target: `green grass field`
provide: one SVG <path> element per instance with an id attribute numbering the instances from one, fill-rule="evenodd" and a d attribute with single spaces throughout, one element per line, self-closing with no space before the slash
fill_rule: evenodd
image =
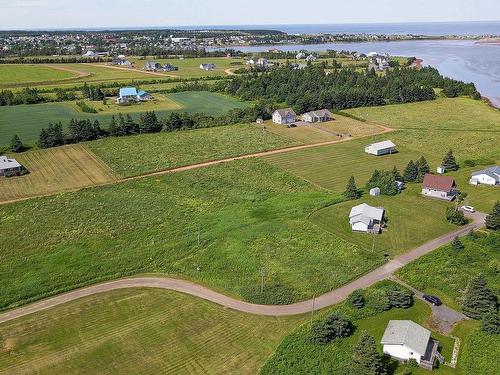
<path id="1" fill-rule="evenodd" d="M 153 134 L 148 134 L 126 137 L 111 137 L 87 143 L 88 147 L 114 170 L 122 176 L 129 176 L 187 165 L 205 161 L 214 160 L 289 146 L 296 144 L 296 142 L 285 137 L 270 133 L 264 136 L 260 130 L 253 125 L 243 124 L 211 128 Z"/>
<path id="2" fill-rule="evenodd" d="M 37 140 L 41 127 L 47 127 L 50 122 L 57 122 L 61 121 L 66 125 L 71 118 L 82 118 L 97 119 L 107 128 L 112 113 L 118 112 L 116 108 L 106 114 L 85 114 L 76 110 L 73 103 L 45 103 L 43 104 L 8 106 L 0 107 L 0 146 L 8 145 L 12 136 L 17 133 L 25 144 L 34 144 Z M 140 111 L 153 110 L 161 117 L 174 111 L 194 113 L 201 112 L 208 114 L 216 114 L 225 112 L 230 109 L 248 106 L 248 104 L 229 97 L 218 94 L 206 92 L 184 92 L 168 94 L 168 98 L 182 108 L 178 109 L 163 109 L 161 103 L 156 110 L 152 104 L 140 105 L 128 107 L 123 107 L 125 112 L 130 113 L 134 118 L 138 118 Z"/>
<path id="3" fill-rule="evenodd" d="M 0 372 L 7 374 L 136 374 L 140 373 L 183 374 L 255 374 L 275 349 L 283 336 L 303 319 L 299 317 L 280 318 L 264 317 L 239 313 L 199 299 L 173 292 L 153 289 L 127 289 L 88 297 L 0 325 Z"/>
<path id="4" fill-rule="evenodd" d="M 8 87 L 12 85 L 24 84 L 25 85 L 34 84 L 42 82 L 54 81 L 70 79 L 77 76 L 77 74 L 66 71 L 58 70 L 47 66 L 39 65 L 6 65 L 2 64 L 0 67 L 0 88 L 4 87 Z"/>

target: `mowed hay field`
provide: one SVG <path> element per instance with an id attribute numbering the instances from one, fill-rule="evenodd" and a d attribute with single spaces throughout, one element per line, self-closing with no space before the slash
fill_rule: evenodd
<path id="1" fill-rule="evenodd" d="M 82 145 L 71 145 L 43 150 L 37 150 L 15 155 L 16 160 L 29 170 L 30 174 L 17 177 L 6 178 L 2 177 L 0 183 L 0 202 L 46 194 L 52 194 L 115 181 L 116 177 L 113 171 Z"/>
<path id="2" fill-rule="evenodd" d="M 0 325 L 0 372 L 13 375 L 18 374 L 202 374 L 256 374 L 289 330 L 295 328 L 302 318 L 294 317 L 283 318 L 263 317 L 236 312 L 203 300 L 173 292 L 154 289 L 126 289 L 88 297 Z"/>
<path id="3" fill-rule="evenodd" d="M 48 82 L 70 79 L 78 76 L 78 74 L 53 68 L 48 66 L 23 64 L 18 65 L 2 64 L 0 67 L 0 87 L 9 87 L 13 84 L 15 86 L 21 84 L 26 85 L 35 83 Z"/>
<path id="4" fill-rule="evenodd" d="M 152 134 L 147 134 L 125 137 L 111 137 L 87 143 L 88 147 L 114 170 L 122 176 L 132 176 L 144 173 L 188 165 L 206 161 L 214 160 L 296 145 L 298 142 L 280 135 L 269 133 L 264 135 L 261 130 L 251 124 L 241 124 L 210 128 Z"/>
<path id="5" fill-rule="evenodd" d="M 40 128 L 47 127 L 50 122 L 62 122 L 65 127 L 71 118 L 88 118 L 92 120 L 98 119 L 103 127 L 107 127 L 112 115 L 118 113 L 122 108 L 134 118 L 138 118 L 141 112 L 154 110 L 159 117 L 165 116 L 173 112 L 203 113 L 212 115 L 225 112 L 230 109 L 247 107 L 249 103 L 219 94 L 207 92 L 183 92 L 166 95 L 157 94 L 170 103 L 170 108 L 166 110 L 160 101 L 156 107 L 153 102 L 144 106 L 138 105 L 127 107 L 115 107 L 111 102 L 109 113 L 95 114 L 89 114 L 83 113 L 76 109 L 74 102 L 50 103 L 31 105 L 4 106 L 0 108 L 0 146 L 8 145 L 13 135 L 17 133 L 25 144 L 34 144 L 38 139 Z"/>

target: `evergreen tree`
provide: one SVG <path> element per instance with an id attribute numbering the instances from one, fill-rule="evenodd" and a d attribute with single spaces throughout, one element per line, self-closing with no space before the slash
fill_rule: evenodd
<path id="1" fill-rule="evenodd" d="M 347 320 L 335 313 L 328 315 L 325 319 L 314 322 L 311 328 L 311 342 L 319 344 L 327 344 L 335 340 L 341 339 L 349 336 L 352 332 L 352 324 Z"/>
<path id="2" fill-rule="evenodd" d="M 91 99 L 91 91 L 89 87 L 86 82 L 85 82 L 82 89 L 82 94 L 85 99 Z"/>
<path id="3" fill-rule="evenodd" d="M 112 136 L 120 135 L 118 133 L 118 126 L 116 122 L 116 119 L 114 115 L 112 115 L 108 129 L 109 134 Z"/>
<path id="4" fill-rule="evenodd" d="M 417 180 L 418 182 L 422 182 L 424 178 L 425 174 L 431 173 L 430 172 L 430 168 L 426 159 L 422 156 L 416 163 L 417 171 Z"/>
<path id="5" fill-rule="evenodd" d="M 486 227 L 489 229 L 497 231 L 500 230 L 500 201 L 497 201 L 494 205 L 492 210 L 490 214 L 486 217 Z"/>
<path id="6" fill-rule="evenodd" d="M 368 190 L 376 187 L 379 187 L 380 177 L 381 179 L 381 173 L 379 170 L 375 169 L 371 176 L 366 185 L 366 187 Z"/>
<path id="7" fill-rule="evenodd" d="M 417 180 L 418 176 L 418 169 L 413 160 L 410 160 L 405 169 L 403 173 L 403 177 L 405 182 L 414 182 Z"/>
<path id="8" fill-rule="evenodd" d="M 358 344 L 355 347 L 353 352 L 351 364 L 348 373 L 354 375 L 385 375 L 387 371 L 383 361 L 382 356 L 378 353 L 375 340 L 367 331 L 362 331 Z"/>
<path id="9" fill-rule="evenodd" d="M 393 173 L 394 179 L 397 181 L 401 181 L 401 183 L 404 179 L 402 175 L 400 173 L 397 167 L 395 165 L 392 170 L 392 175 Z"/>
<path id="10" fill-rule="evenodd" d="M 497 312 L 492 310 L 484 314 L 481 320 L 481 330 L 486 333 L 489 334 L 496 335 L 500 334 L 500 320 L 499 316 Z"/>
<path id="11" fill-rule="evenodd" d="M 136 134 L 139 132 L 138 123 L 137 125 L 129 113 L 127 114 L 125 122 L 125 134 Z"/>
<path id="12" fill-rule="evenodd" d="M 459 238 L 460 237 L 456 236 L 451 243 L 452 248 L 457 251 L 462 250 L 465 248 L 463 244 Z"/>
<path id="13" fill-rule="evenodd" d="M 483 274 L 479 274 L 470 281 L 464 294 L 462 305 L 462 309 L 465 315 L 471 318 L 479 320 L 486 314 L 490 312 L 497 312 L 497 305 L 496 298 L 492 291 L 487 287 L 487 283 Z"/>
<path id="14" fill-rule="evenodd" d="M 11 151 L 17 153 L 24 151 L 25 148 L 24 145 L 17 134 L 16 134 L 11 138 L 10 149 Z"/>
<path id="15" fill-rule="evenodd" d="M 441 165 L 444 167 L 446 171 L 455 171 L 459 169 L 459 165 L 457 163 L 453 154 L 452 150 L 450 149 L 444 157 Z"/>
<path id="16" fill-rule="evenodd" d="M 348 302 L 351 306 L 359 309 L 360 308 L 364 307 L 365 303 L 365 299 L 364 294 L 362 290 L 358 289 L 351 293 L 348 298 Z"/>
<path id="17" fill-rule="evenodd" d="M 40 148 L 48 148 L 48 136 L 47 132 L 43 127 L 40 132 L 38 141 L 37 143 Z"/>
<path id="18" fill-rule="evenodd" d="M 360 195 L 356 186 L 354 176 L 351 176 L 348 181 L 345 192 L 344 193 L 345 198 L 351 200 L 358 199 Z"/>
<path id="19" fill-rule="evenodd" d="M 455 207 L 448 207 L 446 210 L 446 217 L 447 221 L 456 225 L 464 225 L 468 223 L 468 219 L 465 217 L 463 212 L 462 211 L 458 211 Z"/>

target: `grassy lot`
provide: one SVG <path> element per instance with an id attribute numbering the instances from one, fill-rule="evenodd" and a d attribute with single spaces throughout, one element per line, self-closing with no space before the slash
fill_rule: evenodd
<path id="1" fill-rule="evenodd" d="M 285 137 L 273 134 L 263 135 L 261 131 L 252 125 L 242 124 L 211 128 L 172 132 L 165 132 L 157 134 L 147 134 L 125 137 L 111 137 L 88 143 L 88 147 L 114 170 L 122 176 L 131 176 L 153 171 L 168 169 L 200 162 L 219 159 L 294 145 L 296 142 Z"/>
<path id="2" fill-rule="evenodd" d="M 34 151 L 13 155 L 17 160 L 30 171 L 30 174 L 18 177 L 6 178 L 1 178 L 0 189 L 0 202 L 39 195 L 56 193 L 99 184 L 115 181 L 117 177 L 110 168 L 81 145 L 70 145 L 61 147 Z"/>
<path id="3" fill-rule="evenodd" d="M 373 197 L 368 195 L 357 201 L 348 201 L 319 210 L 311 215 L 310 220 L 325 230 L 370 252 L 372 248 L 374 239 L 372 235 L 352 232 L 348 219 L 350 209 L 355 205 L 362 203 L 367 203 L 373 206 L 382 207 L 386 210 L 386 215 L 389 221 L 388 226 L 383 233 L 375 238 L 375 253 L 380 254 L 386 253 L 391 255 L 398 254 L 416 247 L 430 239 L 437 237 L 456 228 L 445 220 L 445 209 L 449 203 L 421 197 L 419 186 L 412 184 L 400 194 L 394 197 L 384 196 Z M 432 226 L 428 223 L 432 217 Z"/>
<path id="4" fill-rule="evenodd" d="M 106 114 L 131 113 L 131 114 L 139 112 L 153 111 L 157 112 L 179 110 L 183 108 L 182 106 L 166 95 L 156 94 L 152 100 L 130 105 L 117 105 L 114 98 L 108 99 L 105 104 L 101 101 L 89 101 L 87 104 L 99 112 L 99 114 Z M 74 109 L 82 114 L 85 114 L 75 102 L 71 104 Z"/>
<path id="5" fill-rule="evenodd" d="M 340 341 L 326 345 L 312 344 L 309 339 L 310 323 L 305 323 L 285 338 L 280 345 L 275 354 L 267 361 L 260 374 L 342 374 L 349 365 L 353 347 L 358 343 L 361 332 L 365 330 L 371 334 L 378 343 L 382 337 L 389 320 L 394 319 L 410 319 L 430 329 L 432 329 L 427 322 L 431 312 L 429 306 L 417 300 L 410 309 L 393 309 L 381 313 L 376 310 L 377 299 L 387 283 L 380 283 L 366 290 L 367 305 L 361 309 L 355 309 L 344 303 L 323 311 L 318 316 L 335 311 L 352 321 L 355 328 L 354 335 Z M 454 341 L 450 337 L 445 337 L 433 331 L 432 336 L 440 341 L 441 351 L 446 360 L 450 360 Z M 397 362 L 391 361 L 389 374 L 401 374 L 402 369 L 398 367 Z M 437 374 L 446 374 L 453 373 L 444 368 L 434 372 Z M 416 370 L 411 374 L 427 374 L 425 370 Z M 379 352 L 383 351 L 379 343 Z"/>
<path id="6" fill-rule="evenodd" d="M 0 206 L 3 239 L 0 243 L 0 281 L 3 286 L 0 291 L 0 308 L 37 299 L 82 285 L 142 272 L 155 272 L 181 276 L 248 300 L 255 300 L 261 267 L 266 269 L 266 296 L 278 291 L 291 300 L 300 300 L 342 285 L 366 272 L 384 261 L 383 257 L 369 253 L 324 231 L 307 220 L 308 213 L 338 198 L 262 161 L 251 159 L 168 175 L 140 179 L 123 183 Z"/>
<path id="7" fill-rule="evenodd" d="M 77 74 L 66 71 L 59 70 L 40 65 L 6 65 L 2 64 L 0 67 L 0 87 L 8 87 L 15 84 L 16 85 L 21 84 L 28 85 L 28 84 L 69 79 L 77 76 Z"/>
<path id="8" fill-rule="evenodd" d="M 275 349 L 282 337 L 303 319 L 299 317 L 279 318 L 254 316 L 236 312 L 196 298 L 173 292 L 151 289 L 128 289 L 88 297 L 0 325 L 0 372 L 11 374 L 136 374 L 140 373 L 185 374 L 255 374 Z"/>
<path id="9" fill-rule="evenodd" d="M 492 234 L 488 236 L 483 235 L 475 239 L 465 237 L 462 241 L 465 246 L 465 250 L 457 251 L 448 245 L 411 263 L 397 272 L 399 276 L 413 286 L 428 293 L 437 295 L 450 305 L 459 308 L 459 300 L 470 279 L 479 273 L 483 273 L 487 279 L 490 287 L 500 296 L 500 279 L 498 275 L 500 267 L 500 234 Z"/>
<path id="10" fill-rule="evenodd" d="M 37 141 L 40 129 L 47 126 L 50 122 L 57 122 L 61 121 L 66 125 L 71 118 L 84 118 L 97 119 L 102 122 L 105 128 L 108 124 L 112 113 L 96 114 L 84 114 L 76 110 L 74 103 L 63 102 L 65 103 L 48 103 L 32 105 L 24 105 L 0 107 L 0 146 L 8 145 L 13 134 L 17 133 L 24 143 L 33 144 Z M 220 94 L 205 92 L 181 92 L 167 95 L 170 101 L 181 107 L 180 109 L 167 109 L 159 108 L 155 110 L 160 117 L 175 111 L 184 112 L 202 112 L 208 114 L 218 114 L 233 108 L 243 108 L 249 104 Z M 128 107 L 119 107 L 126 112 L 135 109 L 135 113 L 129 112 L 133 117 L 138 118 L 140 112 L 153 109 L 153 104 L 147 104 Z M 115 107 L 110 103 L 111 112 L 115 113 Z"/>

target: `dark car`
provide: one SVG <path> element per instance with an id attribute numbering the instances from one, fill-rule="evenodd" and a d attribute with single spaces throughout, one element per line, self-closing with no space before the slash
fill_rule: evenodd
<path id="1" fill-rule="evenodd" d="M 440 299 L 438 297 L 430 295 L 423 295 L 423 299 L 428 302 L 435 306 L 440 306 L 442 303 Z"/>

